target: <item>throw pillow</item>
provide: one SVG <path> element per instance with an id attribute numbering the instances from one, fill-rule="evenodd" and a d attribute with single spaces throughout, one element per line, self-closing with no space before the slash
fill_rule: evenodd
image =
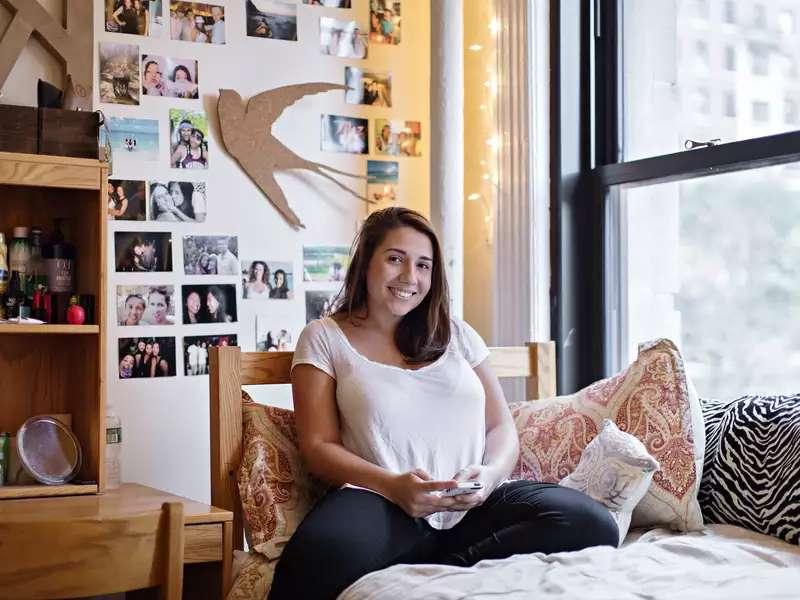
<path id="1" fill-rule="evenodd" d="M 632 526 L 668 526 L 682 531 L 702 529 L 703 521 L 697 498 L 705 441 L 703 428 L 692 424 L 703 423 L 699 403 L 692 395 L 680 354 L 672 341 L 660 339 L 641 346 L 636 360 L 625 370 L 613 377 L 599 381 L 571 395 L 532 402 L 515 403 L 511 406 L 520 439 L 520 459 L 512 477 L 557 483 L 575 470 L 585 447 L 599 433 L 603 419 L 610 418 L 623 431 L 636 436 L 662 467 L 653 477 L 653 483 L 633 512 Z"/>
<path id="2" fill-rule="evenodd" d="M 560 481 L 560 485 L 580 491 L 607 507 L 616 521 L 619 529 L 619 544 L 621 545 L 628 531 L 633 510 L 646 493 L 651 484 L 654 473 L 659 467 L 659 463 L 650 455 L 639 439 L 622 431 L 610 419 L 605 419 L 600 432 L 584 449 L 575 471 Z"/>
<path id="3" fill-rule="evenodd" d="M 727 401 L 704 401 L 703 406 L 708 425 L 709 451 L 702 478 L 699 498 L 705 519 L 712 523 L 724 523 L 737 525 L 762 533 L 774 536 L 792 544 L 800 544 L 800 394 L 792 396 L 749 396 Z"/>
<path id="4" fill-rule="evenodd" d="M 237 479 L 250 547 L 270 559 L 278 559 L 284 546 L 299 524 L 324 492 L 325 486 L 312 478 L 303 465 L 299 452 L 293 411 L 259 404 L 253 401 L 247 393 L 242 392 L 243 420 L 243 455 Z"/>

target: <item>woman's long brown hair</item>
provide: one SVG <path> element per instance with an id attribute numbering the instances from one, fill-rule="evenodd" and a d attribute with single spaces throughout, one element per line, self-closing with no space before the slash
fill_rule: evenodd
<path id="1" fill-rule="evenodd" d="M 410 209 L 399 207 L 390 207 L 372 213 L 365 221 L 353 244 L 352 260 L 347 273 L 343 289 L 336 301 L 333 315 L 345 316 L 356 323 L 359 317 L 363 318 L 362 311 L 368 311 L 367 271 L 376 249 L 383 241 L 389 231 L 401 227 L 410 227 L 429 237 L 433 250 L 433 265 L 431 275 L 431 286 L 426 296 L 420 304 L 402 318 L 395 331 L 395 343 L 409 365 L 437 360 L 445 351 L 450 341 L 449 295 L 440 245 L 430 223 L 424 216 Z"/>

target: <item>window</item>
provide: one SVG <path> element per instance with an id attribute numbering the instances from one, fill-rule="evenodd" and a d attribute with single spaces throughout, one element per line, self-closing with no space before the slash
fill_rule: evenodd
<path id="1" fill-rule="evenodd" d="M 792 98 L 786 98 L 784 101 L 784 120 L 786 124 L 793 125 L 797 125 L 800 121 L 800 116 L 798 113 L 798 106 L 796 101 Z"/>
<path id="2" fill-rule="evenodd" d="M 758 29 L 766 29 L 767 25 L 767 14 L 764 5 L 757 4 L 753 6 L 754 15 L 753 22 L 755 27 Z"/>
<path id="3" fill-rule="evenodd" d="M 780 118 L 781 107 L 788 90 L 794 91 L 800 78 L 797 73 L 800 56 L 800 31 L 791 36 L 769 35 L 753 28 L 750 20 L 738 27 L 735 33 L 722 27 L 722 11 L 718 8 L 710 12 L 707 31 L 693 27 L 690 16 L 691 0 L 673 0 L 669 2 L 618 0 L 622 15 L 619 35 L 622 59 L 618 64 L 622 106 L 619 114 L 621 139 L 619 149 L 626 161 L 683 151 L 686 139 L 701 140 L 720 139 L 722 144 L 764 135 L 781 133 L 794 128 Z M 738 91 L 738 120 L 733 122 L 721 93 L 732 86 Z M 769 121 L 753 121 L 751 108 L 754 100 L 766 101 L 773 107 Z M 710 110 L 699 110 L 698 87 L 712 92 Z M 788 0 L 783 4 L 786 10 L 800 11 L 800 0 Z M 725 7 L 722 3 L 711 3 L 711 7 Z"/>
<path id="4" fill-rule="evenodd" d="M 570 159 L 556 174 L 555 201 L 562 207 L 555 243 L 562 254 L 554 258 L 554 335 L 563 359 L 559 393 L 566 393 L 620 370 L 635 357 L 639 343 L 665 335 L 679 346 L 688 369 L 702 397 L 729 397 L 749 393 L 792 393 L 800 388 L 800 99 L 800 88 L 786 78 L 777 56 L 800 57 L 800 34 L 781 35 L 779 31 L 769 32 L 772 5 L 762 1 L 765 30 L 756 30 L 754 2 L 710 2 L 707 54 L 733 68 L 726 73 L 698 72 L 693 61 L 703 52 L 691 16 L 692 0 L 647 3 L 640 0 L 600 0 L 576 4 L 574 25 L 565 29 L 565 13 L 559 13 L 559 66 L 568 61 L 566 49 L 578 39 L 582 45 L 566 68 L 560 68 L 558 132 L 573 131 L 571 149 L 557 139 L 558 160 Z M 800 0 L 781 0 L 780 9 L 800 15 Z M 722 25 L 738 20 L 736 31 Z"/>
<path id="5" fill-rule="evenodd" d="M 724 116 L 729 117 L 736 117 L 736 93 L 733 91 L 729 91 L 724 93 L 724 109 L 723 107 Z"/>
<path id="6" fill-rule="evenodd" d="M 736 8 L 734 0 L 725 0 L 723 7 L 723 22 L 727 24 L 736 24 Z"/>
<path id="7" fill-rule="evenodd" d="M 736 51 L 735 47 L 731 46 L 725 46 L 725 69 L 729 71 L 736 71 Z"/>

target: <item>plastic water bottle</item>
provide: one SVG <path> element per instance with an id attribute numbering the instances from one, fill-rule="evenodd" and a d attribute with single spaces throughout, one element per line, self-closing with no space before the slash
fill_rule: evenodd
<path id="1" fill-rule="evenodd" d="M 106 431 L 106 449 L 105 453 L 106 487 L 109 490 L 119 488 L 121 481 L 121 461 L 120 461 L 122 437 L 121 422 L 118 416 L 114 412 L 113 406 L 109 406 L 107 410 L 105 421 Z"/>

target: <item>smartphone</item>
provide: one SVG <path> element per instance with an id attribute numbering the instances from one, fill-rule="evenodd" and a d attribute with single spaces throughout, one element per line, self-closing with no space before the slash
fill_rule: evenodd
<path id="1" fill-rule="evenodd" d="M 472 493 L 483 488 L 483 484 L 478 481 L 468 481 L 466 482 L 459 482 L 456 487 L 451 488 L 444 490 L 441 494 L 441 496 L 454 496 L 464 494 Z"/>

